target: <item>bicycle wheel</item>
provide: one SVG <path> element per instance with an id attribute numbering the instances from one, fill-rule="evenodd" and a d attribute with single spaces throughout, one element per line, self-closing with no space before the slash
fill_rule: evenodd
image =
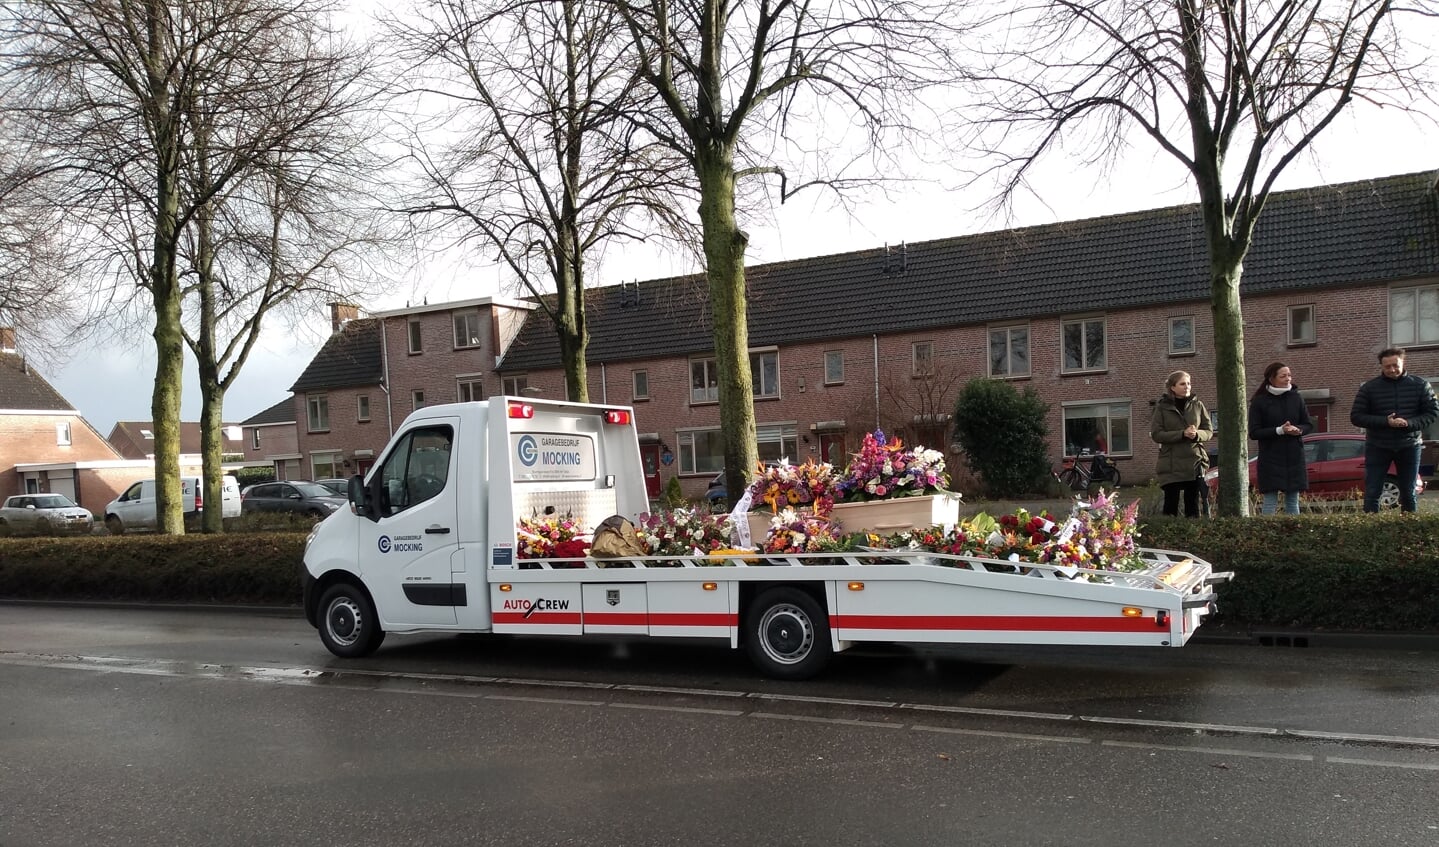
<path id="1" fill-rule="evenodd" d="M 1107 470 L 1106 477 L 1111 484 L 1112 488 L 1119 488 L 1121 484 L 1121 475 L 1119 469 L 1111 465 Z"/>
<path id="2" fill-rule="evenodd" d="M 1058 478 L 1061 483 L 1072 490 L 1083 490 L 1080 473 L 1074 468 L 1068 468 L 1063 470 L 1058 474 Z"/>

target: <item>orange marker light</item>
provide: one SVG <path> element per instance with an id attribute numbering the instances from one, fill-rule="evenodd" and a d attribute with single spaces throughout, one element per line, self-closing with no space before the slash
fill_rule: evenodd
<path id="1" fill-rule="evenodd" d="M 852 591 L 862 591 L 865 587 L 865 583 L 854 581 L 847 584 L 848 589 Z"/>
<path id="2" fill-rule="evenodd" d="M 1139 617 L 1143 615 L 1143 610 L 1138 607 L 1122 607 L 1121 614 L 1126 617 Z"/>
<path id="3" fill-rule="evenodd" d="M 717 590 L 717 583 L 713 582 L 706 582 L 702 584 L 702 589 L 706 591 L 712 591 Z"/>
<path id="4" fill-rule="evenodd" d="M 513 590 L 511 584 L 499 584 L 497 589 L 501 592 L 509 592 Z"/>

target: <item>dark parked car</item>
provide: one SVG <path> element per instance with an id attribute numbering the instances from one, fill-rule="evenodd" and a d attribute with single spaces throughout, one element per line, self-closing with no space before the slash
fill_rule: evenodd
<path id="1" fill-rule="evenodd" d="M 316 483 L 329 489 L 338 496 L 343 497 L 348 497 L 348 486 L 349 480 L 341 478 L 327 478 L 315 480 Z"/>
<path id="2" fill-rule="evenodd" d="M 719 472 L 710 482 L 707 490 L 705 496 L 706 501 L 712 505 L 723 503 L 727 500 L 727 489 L 724 472 Z"/>
<path id="3" fill-rule="evenodd" d="M 1309 487 L 1304 496 L 1314 499 L 1362 499 L 1364 484 L 1364 456 L 1365 438 L 1361 434 L 1310 434 L 1304 438 L 1304 450 Z M 1399 504 L 1399 489 L 1392 465 L 1379 501 L 1381 508 L 1397 508 Z M 1204 475 L 1213 495 L 1218 496 L 1219 470 L 1212 468 Z M 1257 485 L 1257 457 L 1251 457 L 1248 463 L 1251 489 Z M 1416 487 L 1416 495 L 1425 491 L 1424 479 L 1426 468 L 1422 468 Z"/>
<path id="4" fill-rule="evenodd" d="M 303 481 L 284 481 L 258 484 L 247 488 L 242 497 L 242 514 L 265 512 L 295 513 L 316 517 L 324 517 L 347 504 L 346 498 L 337 495 L 328 488 L 315 482 Z"/>

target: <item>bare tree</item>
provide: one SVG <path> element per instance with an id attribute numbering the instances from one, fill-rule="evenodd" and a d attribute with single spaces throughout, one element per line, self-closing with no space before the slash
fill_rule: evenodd
<path id="1" fill-rule="evenodd" d="M 82 236 L 109 247 L 107 271 L 131 280 L 148 294 L 157 359 L 151 410 L 155 428 L 158 527 L 163 533 L 183 533 L 179 485 L 179 411 L 183 369 L 182 288 L 179 261 L 181 239 L 199 211 L 236 176 L 285 146 L 326 114 L 325 103 L 308 100 L 305 87 L 314 80 L 306 64 L 329 49 L 328 32 L 309 41 L 296 33 L 316 33 L 313 22 L 327 11 L 319 2 L 276 0 L 12 0 L 4 5 L 4 111 L 23 123 L 45 153 L 48 172 L 64 182 L 53 201 Z M 207 187 L 200 193 L 188 192 L 184 176 L 197 151 L 189 109 L 198 102 L 212 103 L 235 132 L 236 143 L 214 162 Z"/>
<path id="2" fill-rule="evenodd" d="M 67 252 L 59 212 L 50 206 L 46 181 L 38 176 L 35 164 L 29 160 L 26 140 L 9 136 L 10 123 L 0 114 L 0 325 L 16 329 L 18 338 L 42 337 L 57 338 L 68 333 L 60 328 L 73 323 L 73 300 L 70 294 L 71 255 Z M 28 355 L 57 365 L 63 358 L 66 344 L 26 345 Z"/>
<path id="3" fill-rule="evenodd" d="M 625 16 L 645 80 L 659 94 L 664 108 L 661 117 L 641 117 L 648 129 L 686 158 L 700 188 L 699 212 L 712 317 L 728 490 L 737 495 L 757 460 L 744 269 L 748 236 L 741 227 L 736 197 L 741 181 L 754 175 L 777 177 L 781 202 L 807 186 L 824 185 L 839 192 L 858 181 L 867 184 L 886 170 L 885 153 L 914 143 L 919 130 L 912 118 L 925 114 L 919 94 L 950 84 L 962 75 L 954 54 L 958 5 L 944 0 L 837 0 L 813 3 L 773 0 L 613 0 Z M 933 121 L 923 128 L 927 137 L 943 134 Z"/>
<path id="4" fill-rule="evenodd" d="M 1432 0 L 1397 8 L 1387 0 L 1279 0 L 1206 3 L 1199 0 L 1049 0 L 1018 9 L 1006 24 L 1022 32 L 1014 50 L 996 54 L 986 75 L 993 102 L 982 126 L 1007 198 L 1023 186 L 1032 166 L 1044 155 L 1069 143 L 1088 146 L 1085 158 L 1112 167 L 1128 133 L 1135 128 L 1185 167 L 1197 190 L 1210 265 L 1210 300 L 1214 321 L 1218 405 L 1225 417 L 1220 431 L 1221 509 L 1225 514 L 1247 514 L 1247 404 L 1239 285 L 1258 221 L 1278 177 L 1357 98 L 1406 110 L 1416 109 L 1428 90 L 1421 66 L 1411 63 L 1398 18 L 1404 12 L 1436 13 Z"/>
<path id="5" fill-rule="evenodd" d="M 411 138 L 412 157 L 423 175 L 424 189 L 408 211 L 461 229 L 461 238 L 498 251 L 499 258 L 553 321 L 559 338 L 569 400 L 588 401 L 586 366 L 585 260 L 607 241 L 646 240 L 645 224 L 658 224 L 658 234 L 683 238 L 688 226 L 673 197 L 686 195 L 688 183 L 669 149 L 640 134 L 623 116 L 643 107 L 644 93 L 625 47 L 623 23 L 612 6 L 578 1 L 474 4 L 465 0 L 439 0 L 416 9 L 414 16 L 388 23 L 423 82 L 420 93 L 446 104 L 438 121 L 422 125 Z"/>

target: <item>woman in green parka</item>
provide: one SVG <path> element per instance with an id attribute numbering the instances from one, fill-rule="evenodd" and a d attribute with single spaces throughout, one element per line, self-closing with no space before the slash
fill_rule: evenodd
<path id="1" fill-rule="evenodd" d="M 1204 404 L 1192 395 L 1191 377 L 1186 371 L 1174 371 L 1167 379 L 1167 392 L 1155 402 L 1150 429 L 1151 439 L 1160 445 L 1157 466 L 1157 477 L 1164 493 L 1163 515 L 1177 515 L 1180 496 L 1184 498 L 1184 512 L 1187 517 L 1197 517 L 1199 486 L 1203 484 L 1202 475 L 1208 464 L 1208 454 L 1203 444 L 1213 437 L 1211 418 Z"/>

